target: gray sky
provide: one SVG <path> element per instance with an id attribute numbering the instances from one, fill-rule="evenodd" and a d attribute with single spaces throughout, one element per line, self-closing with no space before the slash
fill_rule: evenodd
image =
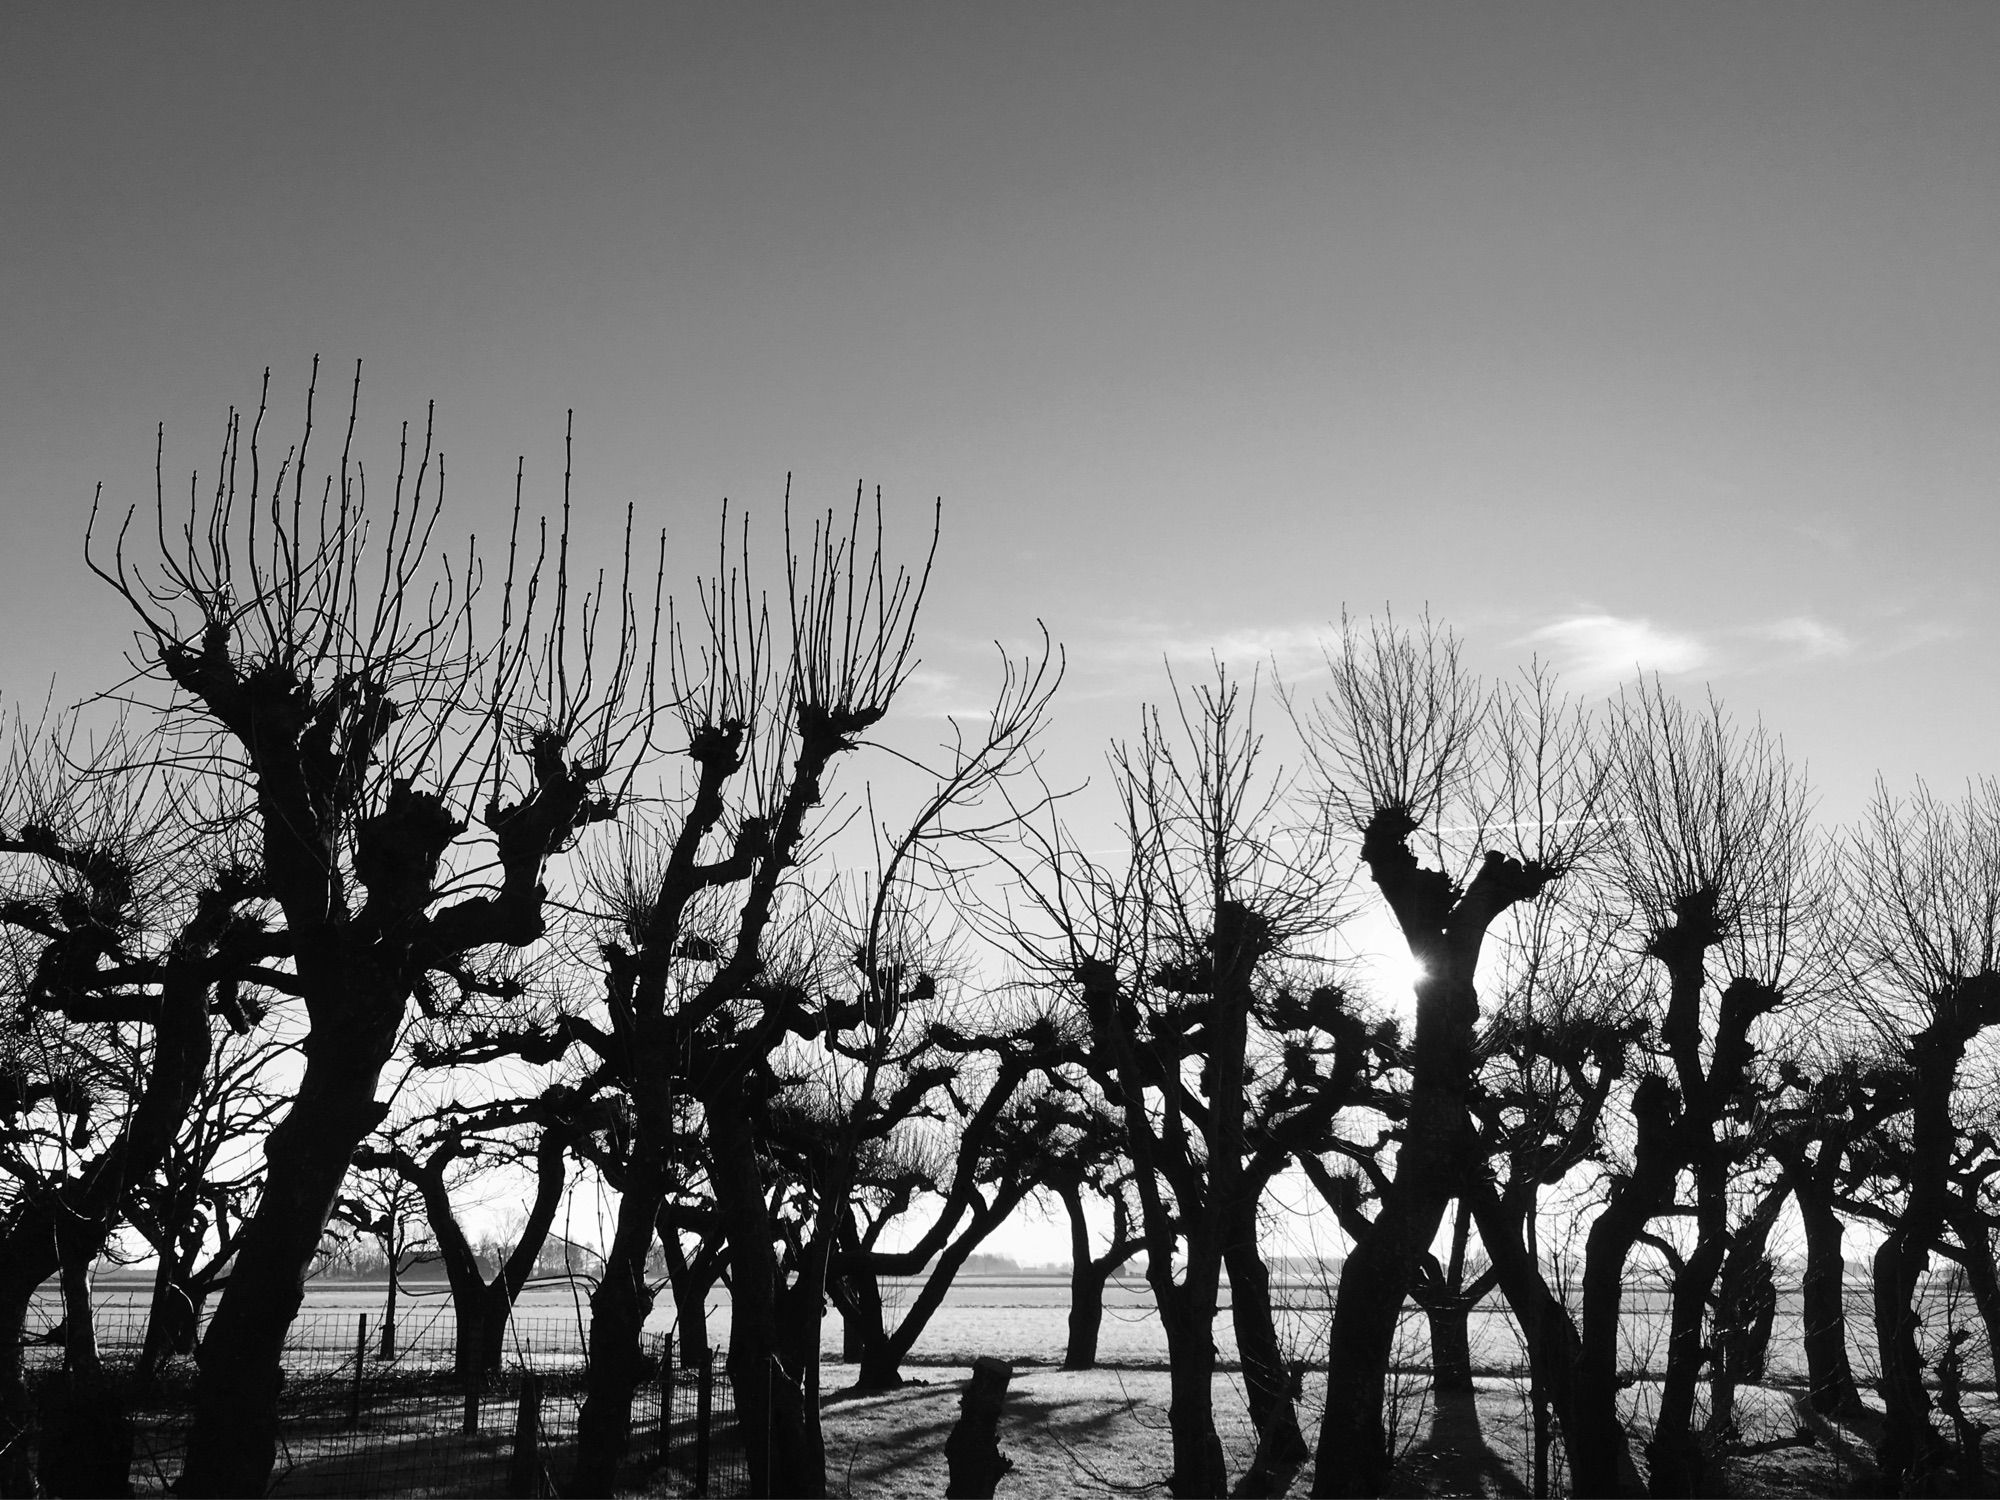
<path id="1" fill-rule="evenodd" d="M 170 475 L 210 462 L 228 404 L 250 402 L 267 363 L 290 414 L 315 351 L 335 373 L 364 358 L 364 445 L 386 469 L 396 424 L 436 397 L 458 527 L 490 531 L 522 452 L 534 504 L 555 500 L 564 409 L 577 409 L 579 499 L 602 540 L 628 500 L 684 542 L 683 581 L 707 560 L 723 495 L 772 523 L 788 469 L 807 503 L 836 503 L 877 482 L 912 544 L 934 495 L 946 503 L 941 573 L 926 632 L 930 708 L 984 697 L 981 643 L 1049 622 L 1075 662 L 1059 752 L 1085 770 L 1161 681 L 1159 657 L 1273 649 L 1297 670 L 1340 607 L 1432 609 L 1465 632 L 1481 665 L 1506 671 L 1539 646 L 1595 690 L 1642 661 L 1764 717 L 1811 761 L 1831 815 L 1851 815 L 1876 769 L 1952 782 L 1993 765 L 1994 487 L 2000 436 L 2000 7 L 1791 5 L 626 7 L 8 7 L 0 19 L 0 503 L 7 519 L 0 685 L 17 698 L 103 686 L 120 620 L 78 561 L 92 485 L 120 506 L 149 494 L 154 424 L 167 423 Z"/>
<path id="2" fill-rule="evenodd" d="M 1831 818 L 1851 817 L 1877 771 L 1952 785 L 1995 767 L 1996 488 L 2000 441 L 2000 5 L 1814 4 L 678 7 L 6 6 L 0 13 L 0 549 L 0 690 L 18 701 L 109 686 L 127 622 L 81 568 L 80 534 L 96 482 L 115 508 L 149 497 L 155 424 L 166 423 L 170 479 L 212 463 L 224 413 L 272 366 L 287 435 L 315 351 L 334 389 L 365 359 L 363 451 L 386 473 L 398 423 L 435 396 L 452 482 L 446 532 L 494 535 L 522 453 L 533 505 L 557 501 L 564 411 L 575 407 L 584 552 L 605 559 L 627 502 L 682 546 L 669 575 L 687 586 L 709 559 L 724 495 L 773 534 L 787 470 L 810 507 L 877 485 L 911 548 L 941 494 L 945 536 L 915 711 L 983 702 L 990 640 L 1024 641 L 1042 616 L 1072 656 L 1051 766 L 1084 775 L 1162 685 L 1161 656 L 1194 668 L 1212 648 L 1304 675 L 1341 608 L 1431 610 L 1464 631 L 1479 666 L 1506 672 L 1540 649 L 1597 692 L 1643 664 L 1769 722 L 1812 766 Z M 999 1248 L 1060 1255 L 1060 1235 L 1021 1232 Z"/>

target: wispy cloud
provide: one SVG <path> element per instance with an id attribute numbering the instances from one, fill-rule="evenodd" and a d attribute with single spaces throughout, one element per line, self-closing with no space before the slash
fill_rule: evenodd
<path id="1" fill-rule="evenodd" d="M 1769 642 L 1801 659 L 1812 660 L 1851 655 L 1856 647 L 1852 638 L 1840 628 L 1808 616 L 1794 616 L 1751 628 L 1745 633 Z"/>
<path id="2" fill-rule="evenodd" d="M 1547 655 L 1573 685 L 1587 691 L 1615 686 L 1640 672 L 1671 676 L 1698 673 L 1709 679 L 1748 675 L 1834 661 L 1873 662 L 1957 636 L 1957 628 L 1936 622 L 1904 622 L 1891 631 L 1858 635 L 1845 627 L 1807 613 L 1695 632 L 1658 625 L 1649 619 L 1580 611 L 1532 630 L 1521 642 Z"/>
<path id="3" fill-rule="evenodd" d="M 979 701 L 980 686 L 967 683 L 958 673 L 921 665 L 908 674 L 896 705 L 899 712 L 912 718 L 969 720 L 990 717 L 992 710 L 991 701 Z"/>
<path id="4" fill-rule="evenodd" d="M 1646 619 L 1595 613 L 1571 615 L 1539 628 L 1525 637 L 1525 643 L 1546 654 L 1572 683 L 1586 690 L 1609 687 L 1640 672 L 1674 675 L 1698 670 L 1711 663 L 1715 655 L 1706 643 L 1692 634 L 1663 629 Z"/>
<path id="5" fill-rule="evenodd" d="M 1205 635 L 1154 619 L 1127 619 L 1110 622 L 1090 637 L 1069 643 L 1073 678 L 1095 679 L 1115 676 L 1117 684 L 1102 684 L 1102 693 L 1128 691 L 1136 673 L 1205 668 L 1211 660 L 1219 660 L 1234 673 L 1261 670 L 1268 679 L 1274 666 L 1279 677 L 1287 682 L 1298 682 L 1326 669 L 1324 643 L 1337 639 L 1337 628 L 1324 622 L 1273 626 L 1243 625 Z M 1081 696 L 1096 696 L 1095 684 L 1078 683 Z"/>

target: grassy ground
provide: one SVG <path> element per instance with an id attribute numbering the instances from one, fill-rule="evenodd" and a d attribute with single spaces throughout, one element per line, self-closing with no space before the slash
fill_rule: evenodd
<path id="1" fill-rule="evenodd" d="M 1004 1500 L 1032 1500 L 1088 1494 L 1162 1493 L 1171 1462 L 1166 1371 L 1108 1370 L 1075 1373 L 1033 1367 L 1015 1374 L 999 1431 L 1000 1447 L 1016 1466 L 998 1492 Z M 1404 1383 L 1399 1406 L 1399 1481 L 1393 1492 L 1402 1495 L 1522 1496 L 1527 1494 L 1533 1439 L 1524 1380 L 1481 1377 L 1473 1398 L 1435 1406 L 1417 1379 Z M 852 1371 L 828 1368 L 824 1426 L 831 1493 L 871 1500 L 915 1500 L 944 1493 L 944 1442 L 956 1418 L 961 1379 L 945 1371 L 919 1372 L 935 1382 L 871 1396 L 840 1392 L 839 1379 Z M 1791 1392 L 1753 1386 L 1738 1397 L 1742 1446 L 1725 1460 L 1728 1489 L 1740 1495 L 1804 1496 L 1845 1494 L 1854 1476 L 1850 1458 L 1867 1449 L 1866 1434 L 1848 1434 L 1853 1446 L 1846 1456 L 1821 1441 L 1802 1441 Z M 1224 1375 L 1215 1384 L 1216 1420 L 1233 1482 L 1249 1464 L 1255 1445 L 1238 1377 Z M 1626 1394 L 1637 1449 L 1642 1450 L 1649 1389 L 1641 1384 Z M 1302 1414 L 1311 1441 L 1317 1420 L 1314 1383 L 1307 1381 Z M 1291 1486 L 1303 1495 L 1311 1480 L 1310 1463 Z"/>

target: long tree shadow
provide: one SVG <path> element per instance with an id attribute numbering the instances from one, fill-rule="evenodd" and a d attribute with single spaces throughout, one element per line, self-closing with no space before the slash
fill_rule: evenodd
<path id="1" fill-rule="evenodd" d="M 1433 1414 L 1427 1435 L 1399 1463 L 1391 1495 L 1414 1496 L 1445 1495 L 1504 1497 L 1526 1497 L 1529 1491 L 1507 1460 L 1485 1442 L 1479 1416 L 1477 1391 L 1433 1393 Z"/>

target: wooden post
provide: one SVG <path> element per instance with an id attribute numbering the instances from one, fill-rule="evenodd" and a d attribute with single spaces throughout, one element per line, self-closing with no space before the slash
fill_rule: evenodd
<path id="1" fill-rule="evenodd" d="M 513 1450 L 510 1467 L 509 1495 L 527 1500 L 533 1500 L 542 1493 L 541 1457 L 539 1450 L 541 1391 L 539 1376 L 528 1370 L 522 1376 Z"/>
<path id="2" fill-rule="evenodd" d="M 364 1372 L 367 1355 L 367 1315 L 364 1311 L 358 1317 L 354 1370 L 349 1403 L 349 1428 L 358 1428 L 360 1421 Z"/>
<path id="3" fill-rule="evenodd" d="M 947 1441 L 948 1484 L 945 1494 L 953 1500 L 991 1500 L 1000 1481 L 1013 1467 L 1012 1461 L 1000 1453 L 997 1444 L 997 1425 L 1012 1372 L 1010 1363 L 984 1355 L 976 1360 L 961 1399 L 961 1415 Z"/>
<path id="4" fill-rule="evenodd" d="M 672 1332 L 667 1332 L 662 1338 L 658 1375 L 659 1415 L 657 1438 L 658 1460 L 663 1466 L 670 1461 L 671 1433 L 674 1387 L 674 1353 Z"/>
<path id="5" fill-rule="evenodd" d="M 713 1349 L 705 1348 L 701 1351 L 697 1392 L 697 1418 L 695 1468 L 693 1495 L 706 1497 L 708 1492 L 712 1405 L 714 1378 Z"/>
<path id="6" fill-rule="evenodd" d="M 481 1395 L 479 1379 L 476 1375 L 467 1379 L 464 1395 L 462 1433 L 468 1436 L 475 1435 L 479 1431 Z"/>

